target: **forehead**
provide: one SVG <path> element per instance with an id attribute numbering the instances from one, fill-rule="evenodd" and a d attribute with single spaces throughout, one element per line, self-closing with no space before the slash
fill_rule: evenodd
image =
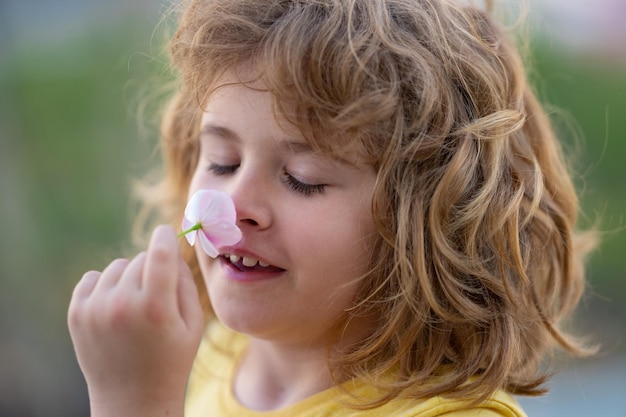
<path id="1" fill-rule="evenodd" d="M 293 109 L 282 106 L 286 110 L 276 111 L 275 100 L 262 81 L 258 80 L 249 83 L 241 81 L 231 74 L 227 74 L 219 80 L 208 96 L 202 112 L 201 123 L 201 134 L 229 140 L 239 140 L 241 135 L 257 137 L 261 136 L 274 142 L 282 141 L 306 144 L 304 137 L 298 127 L 290 121 L 293 117 Z"/>
<path id="2" fill-rule="evenodd" d="M 220 120 L 230 120 L 234 127 L 245 125 L 252 116 L 257 128 L 282 132 L 280 136 L 293 143 L 292 150 L 311 150 L 316 153 L 354 165 L 375 164 L 363 145 L 363 141 L 359 134 L 342 132 L 332 128 L 332 120 L 321 120 L 315 115 L 324 113 L 327 109 L 318 112 L 310 108 L 304 109 L 300 102 L 293 100 L 292 96 L 288 99 L 281 97 L 280 92 L 290 87 L 285 85 L 277 86 L 268 86 L 260 71 L 251 69 L 249 64 L 227 72 L 217 78 L 207 96 L 202 117 L 202 130 L 206 132 L 217 133 L 216 126 L 220 126 Z"/>

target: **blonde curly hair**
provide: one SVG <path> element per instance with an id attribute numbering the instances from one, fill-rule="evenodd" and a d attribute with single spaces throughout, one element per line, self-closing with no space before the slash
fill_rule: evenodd
<path id="1" fill-rule="evenodd" d="M 362 290 L 345 318 L 375 313 L 379 324 L 371 335 L 341 357 L 341 375 L 366 379 L 385 393 L 368 408 L 407 393 L 418 399 L 442 394 L 480 400 L 501 387 L 515 394 L 535 395 L 544 392 L 541 360 L 553 343 L 576 355 L 589 352 L 561 331 L 558 323 L 575 309 L 584 288 L 584 256 L 594 237 L 574 231 L 580 205 L 550 121 L 530 88 L 519 52 L 487 10 L 450 0 L 194 0 L 186 4 L 171 44 L 172 64 L 179 74 L 180 86 L 164 115 L 161 134 L 166 173 L 146 200 L 170 223 L 180 224 L 191 177 L 197 162 L 200 113 L 215 83 L 225 73 L 251 63 L 273 96 L 277 113 L 288 103 L 298 108 L 292 122 L 301 128 L 317 151 L 334 154 L 356 148 L 374 166 L 378 176 L 371 210 L 380 237 L 372 257 L 371 273 L 362 279 Z M 186 247 L 184 255 L 194 271 L 208 317 L 213 315 L 194 253 Z M 379 377 L 391 373 L 396 376 L 391 380 Z"/>

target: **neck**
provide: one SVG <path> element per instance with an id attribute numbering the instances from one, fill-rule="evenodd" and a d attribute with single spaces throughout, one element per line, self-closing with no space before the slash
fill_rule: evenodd
<path id="1" fill-rule="evenodd" d="M 297 403 L 313 395 L 335 386 L 337 382 L 343 382 L 345 378 L 341 374 L 331 375 L 331 368 L 339 364 L 341 359 L 337 357 L 337 352 L 345 351 L 370 333 L 375 319 L 369 315 L 351 319 L 346 327 L 342 329 L 338 340 L 332 336 L 334 331 L 329 329 L 319 332 L 312 331 L 306 336 L 302 334 L 285 339 L 275 336 L 265 338 L 250 336 L 248 347 L 239 365 L 233 387 L 235 396 L 241 404 L 251 409 L 261 411 L 277 410 Z M 329 350 L 329 342 L 333 344 Z"/>
<path id="2" fill-rule="evenodd" d="M 234 390 L 236 396 L 241 403 L 247 407 L 255 410 L 264 411 L 279 409 L 296 403 L 304 399 L 333 386 L 334 382 L 329 370 L 328 359 L 328 351 L 326 347 L 311 347 L 303 348 L 257 339 L 251 339 L 246 353 L 242 359 L 235 381 Z"/>

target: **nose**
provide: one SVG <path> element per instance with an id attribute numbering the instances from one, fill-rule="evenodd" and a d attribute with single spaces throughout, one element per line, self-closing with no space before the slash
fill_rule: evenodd
<path id="1" fill-rule="evenodd" d="M 235 177 L 230 185 L 229 193 L 235 204 L 237 215 L 237 223 L 239 227 L 243 229 L 250 228 L 257 230 L 262 230 L 268 228 L 272 222 L 272 217 L 270 195 L 267 184 L 262 179 L 260 175 L 250 171 L 251 172 L 241 172 Z"/>

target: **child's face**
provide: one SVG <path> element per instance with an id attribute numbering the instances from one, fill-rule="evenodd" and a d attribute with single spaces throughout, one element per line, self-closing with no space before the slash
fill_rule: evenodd
<path id="1" fill-rule="evenodd" d="M 370 206 L 376 175 L 373 168 L 360 163 L 350 164 L 314 153 L 308 146 L 299 131 L 282 120 L 277 122 L 273 116 L 270 94 L 235 84 L 220 87 L 211 95 L 202 118 L 201 149 L 198 165 L 191 182 L 190 195 L 200 189 L 217 189 L 231 194 L 237 208 L 238 224 L 244 234 L 242 240 L 232 248 L 219 248 L 223 255 L 213 260 L 198 249 L 197 254 L 212 305 L 217 316 L 224 324 L 236 331 L 273 340 L 312 343 L 325 343 L 329 326 L 350 304 L 358 289 L 358 278 L 366 272 L 375 232 Z M 353 337 L 358 338 L 367 321 L 358 325 L 355 320 Z"/>

